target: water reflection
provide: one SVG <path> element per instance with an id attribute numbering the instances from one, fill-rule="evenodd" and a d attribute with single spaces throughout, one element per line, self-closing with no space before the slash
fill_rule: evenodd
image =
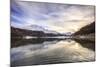
<path id="1" fill-rule="evenodd" d="M 94 61 L 95 59 L 95 43 L 93 41 L 85 40 L 87 41 L 83 40 L 63 39 L 48 39 L 44 38 L 46 39 L 41 38 L 43 39 L 38 39 L 22 40 L 16 40 L 16 42 L 12 41 L 12 45 L 13 45 L 11 49 L 11 62 L 12 66 L 17 66 L 22 65 L 20 66 L 27 65 L 31 65 L 44 64 L 57 63 L 72 62 L 90 61 Z"/>

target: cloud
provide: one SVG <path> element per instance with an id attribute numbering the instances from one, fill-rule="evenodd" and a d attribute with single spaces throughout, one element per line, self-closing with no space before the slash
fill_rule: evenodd
<path id="1" fill-rule="evenodd" d="M 11 17 L 12 21 L 11 22 L 12 26 L 19 27 L 18 25 L 20 25 L 20 29 L 22 24 L 22 27 L 29 25 L 38 25 L 48 29 L 63 33 L 68 32 L 75 32 L 77 31 L 82 27 L 93 22 L 95 19 L 95 10 L 94 12 L 95 7 L 91 5 L 79 5 L 63 4 L 48 3 L 38 2 L 25 2 L 17 1 L 13 1 L 11 6 L 13 10 L 11 10 Z"/>

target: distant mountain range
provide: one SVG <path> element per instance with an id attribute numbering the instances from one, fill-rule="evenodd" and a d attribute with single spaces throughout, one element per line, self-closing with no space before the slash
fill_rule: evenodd
<path id="1" fill-rule="evenodd" d="M 11 35 L 12 39 L 14 37 L 20 37 L 29 36 L 42 37 L 47 37 L 60 36 L 67 36 L 63 34 L 62 34 L 55 32 L 57 33 L 53 32 L 45 33 L 44 31 L 36 30 L 30 30 L 32 29 L 29 30 L 23 29 L 12 27 L 11 28 Z"/>
<path id="2" fill-rule="evenodd" d="M 46 29 L 44 27 L 37 25 L 29 25 L 22 28 L 23 29 L 36 31 L 43 31 L 45 33 L 53 33 L 58 34 L 58 32 Z"/>
<path id="3" fill-rule="evenodd" d="M 81 35 L 88 35 L 95 36 L 95 22 L 92 23 L 83 27 L 78 31 L 73 34 L 71 32 L 63 33 L 62 34 L 55 31 L 53 31 L 49 30 L 37 25 L 31 25 L 21 28 L 19 28 L 11 27 L 11 37 L 18 37 L 29 36 L 42 37 L 47 37 L 60 36 L 67 36 L 68 35 L 69 36 L 74 35 L 72 36 Z"/>

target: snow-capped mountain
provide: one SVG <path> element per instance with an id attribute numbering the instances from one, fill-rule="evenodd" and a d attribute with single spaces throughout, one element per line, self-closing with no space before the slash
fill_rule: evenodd
<path id="1" fill-rule="evenodd" d="M 72 35 L 72 32 L 66 32 L 64 33 L 61 34 Z"/>
<path id="2" fill-rule="evenodd" d="M 23 27 L 23 29 L 32 30 L 38 31 L 42 31 L 46 33 L 51 33 L 58 34 L 58 32 L 46 29 L 41 26 L 35 25 L 31 25 Z"/>

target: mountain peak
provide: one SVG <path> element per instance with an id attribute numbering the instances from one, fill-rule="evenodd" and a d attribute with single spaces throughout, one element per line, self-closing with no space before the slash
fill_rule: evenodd
<path id="1" fill-rule="evenodd" d="M 58 32 L 52 30 L 46 29 L 42 26 L 36 25 L 29 25 L 22 28 L 24 29 L 31 30 L 42 31 L 46 33 L 53 33 L 57 34 Z"/>

